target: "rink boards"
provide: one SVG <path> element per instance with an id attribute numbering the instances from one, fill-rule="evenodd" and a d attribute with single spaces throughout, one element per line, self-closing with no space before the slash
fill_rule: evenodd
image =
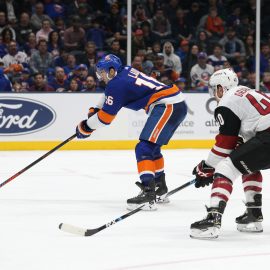
<path id="1" fill-rule="evenodd" d="M 94 106 L 102 96 L 102 94 L 83 93 L 47 93 L 37 94 L 25 93 L 17 94 L 1 94 L 0 99 L 0 150 L 47 150 L 74 134 L 76 125 L 82 120 L 87 118 L 88 108 Z M 218 125 L 214 118 L 213 114 L 216 103 L 214 99 L 210 98 L 208 94 L 199 93 L 185 93 L 186 101 L 188 105 L 188 115 L 181 125 L 176 131 L 170 143 L 166 148 L 174 149 L 177 148 L 208 148 L 212 146 L 214 138 L 218 131 Z M 90 138 L 86 140 L 73 140 L 63 147 L 63 149 L 75 150 L 94 149 L 133 149 L 138 140 L 139 135 L 145 123 L 147 116 L 143 110 L 135 112 L 127 109 L 122 109 L 118 114 L 116 118 L 110 126 L 101 129 L 94 132 Z"/>

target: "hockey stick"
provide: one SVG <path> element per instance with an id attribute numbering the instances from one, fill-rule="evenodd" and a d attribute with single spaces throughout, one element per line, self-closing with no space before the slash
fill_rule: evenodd
<path id="1" fill-rule="evenodd" d="M 59 229 L 65 232 L 82 236 L 91 236 L 109 227 L 126 218 L 131 216 L 140 211 L 141 211 L 145 204 L 142 204 L 142 205 L 135 209 L 130 212 L 127 213 L 97 228 L 93 229 L 86 229 L 64 223 L 59 224 Z M 165 198 L 167 198 L 179 191 L 195 183 L 197 181 L 194 179 L 183 185 L 172 190 L 166 194 Z"/>
<path id="2" fill-rule="evenodd" d="M 2 187 L 20 175 L 25 172 L 25 171 L 29 169 L 39 162 L 44 159 L 51 154 L 76 137 L 76 134 L 73 135 L 55 147 L 48 152 L 46 153 L 42 156 L 27 166 L 12 176 L 0 184 L 0 188 Z"/>

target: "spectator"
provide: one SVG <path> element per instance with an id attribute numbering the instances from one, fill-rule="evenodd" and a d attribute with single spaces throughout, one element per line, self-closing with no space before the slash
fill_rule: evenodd
<path id="1" fill-rule="evenodd" d="M 3 29 L 5 28 L 7 24 L 6 20 L 6 16 L 5 12 L 0 11 L 0 34 L 1 34 Z"/>
<path id="2" fill-rule="evenodd" d="M 176 17 L 176 11 L 178 10 L 179 6 L 179 0 L 171 0 L 167 1 L 163 1 L 166 2 L 163 4 L 163 8 L 164 12 L 170 23 L 171 24 L 175 21 Z"/>
<path id="3" fill-rule="evenodd" d="M 0 88 L 0 92 L 12 92 L 12 85 L 10 81 L 7 76 L 8 75 L 5 75 L 2 68 L 0 68 L 0 83 L 1 87 Z"/>
<path id="4" fill-rule="evenodd" d="M 243 57 L 241 57 L 237 59 L 237 65 L 234 65 L 233 68 L 234 71 L 237 75 L 239 79 L 239 85 L 245 85 L 247 83 L 249 71 L 247 67 L 247 63 L 245 58 Z"/>
<path id="5" fill-rule="evenodd" d="M 101 89 L 97 89 L 96 84 L 95 78 L 92 76 L 87 76 L 85 83 L 82 90 L 80 91 L 85 92 L 90 92 L 101 91 Z"/>
<path id="6" fill-rule="evenodd" d="M 14 36 L 10 28 L 4 28 L 1 34 L 2 38 L 2 41 L 0 45 L 0 57 L 2 57 L 7 54 L 8 51 L 7 50 L 9 44 L 12 40 L 16 40 L 14 38 Z"/>
<path id="7" fill-rule="evenodd" d="M 28 61 L 28 57 L 27 57 L 26 53 L 17 50 L 17 45 L 15 41 L 11 41 L 8 46 L 8 52 L 3 58 L 4 67 L 7 68 L 11 65 L 14 64 L 22 64 L 27 65 Z"/>
<path id="8" fill-rule="evenodd" d="M 21 92 L 28 92 L 30 89 L 31 84 L 32 86 L 33 81 L 31 77 L 30 76 L 30 70 L 28 68 L 24 68 L 21 73 L 19 80 L 18 80 L 20 84 L 21 88 Z"/>
<path id="9" fill-rule="evenodd" d="M 92 27 L 87 31 L 86 38 L 87 41 L 93 41 L 96 45 L 97 48 L 102 50 L 104 46 L 105 40 L 105 31 L 102 29 L 101 29 L 99 21 L 96 19 L 92 21 Z"/>
<path id="10" fill-rule="evenodd" d="M 30 22 L 31 20 L 31 24 L 35 32 L 41 29 L 42 25 L 42 21 L 46 19 L 50 21 L 51 25 L 54 25 L 54 23 L 53 21 L 48 15 L 44 14 L 44 6 L 42 2 L 39 2 L 35 4 L 35 12 L 31 17 Z"/>
<path id="11" fill-rule="evenodd" d="M 71 79 L 67 92 L 79 92 L 81 89 L 79 82 L 75 79 Z"/>
<path id="12" fill-rule="evenodd" d="M 46 74 L 46 72 L 48 68 L 52 68 L 54 67 L 54 63 L 52 54 L 48 52 L 47 43 L 45 40 L 40 40 L 37 47 L 38 47 L 38 50 L 33 53 L 30 58 L 30 68 L 33 73 L 39 73 Z"/>
<path id="13" fill-rule="evenodd" d="M 120 59 L 125 66 L 126 60 L 126 56 L 125 51 L 121 49 L 120 44 L 120 42 L 116 40 L 113 40 L 111 44 L 111 45 L 109 53 L 112 54 L 113 54 L 120 58 Z"/>
<path id="14" fill-rule="evenodd" d="M 251 21 L 247 15 L 248 14 L 244 14 L 241 18 L 240 23 L 237 27 L 236 30 L 239 37 L 241 37 L 242 40 L 244 40 L 246 39 L 248 35 L 255 36 L 255 25 L 254 21 Z"/>
<path id="15" fill-rule="evenodd" d="M 250 87 L 248 88 L 255 89 L 256 87 L 256 73 L 254 72 L 252 72 L 248 74 L 247 82 L 245 86 Z"/>
<path id="16" fill-rule="evenodd" d="M 37 45 L 35 33 L 31 32 L 33 33 L 29 33 L 27 38 L 27 42 L 22 46 L 23 49 L 29 57 L 37 50 Z"/>
<path id="17" fill-rule="evenodd" d="M 189 83 L 190 75 L 190 71 L 193 66 L 197 63 L 197 56 L 199 52 L 199 48 L 198 46 L 194 44 L 191 48 L 190 51 L 187 56 L 183 64 L 183 67 L 181 76 L 189 80 L 188 81 Z"/>
<path id="18" fill-rule="evenodd" d="M 176 49 L 175 55 L 176 54 L 180 58 L 181 62 L 181 63 L 185 63 L 184 62 L 188 54 L 189 50 L 189 41 L 187 40 L 183 40 L 180 42 L 180 46 L 177 51 Z"/>
<path id="19" fill-rule="evenodd" d="M 264 92 L 270 92 L 270 72 L 266 72 L 263 74 L 263 78 L 261 83 L 260 84 L 260 90 Z"/>
<path id="20" fill-rule="evenodd" d="M 79 65 L 75 68 L 75 69 L 73 73 L 72 79 L 76 79 L 79 83 L 80 86 L 83 86 L 85 83 L 86 79 L 88 75 L 88 69 L 86 65 L 85 64 L 81 64 Z"/>
<path id="21" fill-rule="evenodd" d="M 89 29 L 87 28 L 91 27 L 91 23 L 93 15 L 91 15 L 91 10 L 90 6 L 86 3 L 83 2 L 78 5 L 78 11 L 77 15 L 80 17 L 80 21 L 84 29 Z"/>
<path id="22" fill-rule="evenodd" d="M 141 58 L 142 64 L 142 70 L 146 75 L 150 75 L 153 68 L 153 64 L 152 60 L 148 59 L 147 54 L 145 50 L 138 50 L 137 55 L 135 56 L 139 56 Z"/>
<path id="23" fill-rule="evenodd" d="M 63 18 L 59 17 L 57 19 L 56 17 L 55 24 L 55 29 L 59 34 L 61 41 L 62 43 L 64 40 L 64 32 L 66 28 L 65 22 Z"/>
<path id="24" fill-rule="evenodd" d="M 33 32 L 33 30 L 30 23 L 30 18 L 28 13 L 24 12 L 20 15 L 20 19 L 18 24 L 16 28 L 15 27 L 16 37 L 17 42 L 21 45 L 25 44 L 27 41 L 28 35 Z"/>
<path id="25" fill-rule="evenodd" d="M 71 76 L 72 76 L 75 69 L 77 65 L 76 63 L 76 59 L 74 55 L 72 54 L 68 54 L 67 57 L 67 65 L 66 65 L 63 67 L 66 75 L 70 77 Z"/>
<path id="26" fill-rule="evenodd" d="M 141 57 L 139 56 L 135 56 L 131 64 L 132 67 L 142 72 L 143 72 L 142 62 L 143 64 L 143 62 Z"/>
<path id="27" fill-rule="evenodd" d="M 22 9 L 21 5 L 23 4 L 22 1 L 21 1 L 4 0 L 0 2 L 0 11 L 4 12 L 7 16 L 8 23 L 12 25 L 13 25 L 17 22 L 17 18 L 19 18 L 19 14 Z"/>
<path id="28" fill-rule="evenodd" d="M 201 18 L 203 14 L 203 12 L 201 8 L 200 3 L 199 1 L 194 1 L 193 3 L 192 1 L 191 7 L 189 11 L 186 16 L 187 24 L 191 35 L 194 36 L 196 35 L 197 29 L 198 26 Z"/>
<path id="29" fill-rule="evenodd" d="M 156 57 L 158 53 L 161 53 L 161 45 L 159 41 L 157 41 L 152 44 L 152 48 L 148 51 L 147 58 L 148 59 L 153 62 Z"/>
<path id="30" fill-rule="evenodd" d="M 60 38 L 59 33 L 56 31 L 52 31 L 49 33 L 48 40 L 48 50 L 52 55 L 55 60 L 60 54 L 60 50 L 61 50 L 63 46 L 62 47 L 62 42 Z"/>
<path id="31" fill-rule="evenodd" d="M 152 46 L 153 42 L 157 41 L 158 40 L 158 36 L 151 31 L 151 26 L 149 22 L 144 22 L 143 24 L 142 22 L 141 28 L 142 26 L 141 30 L 143 31 L 143 37 L 146 48 L 150 48 Z"/>
<path id="32" fill-rule="evenodd" d="M 222 49 L 223 49 L 221 45 L 219 44 L 215 44 L 213 48 L 213 54 L 208 57 L 208 64 L 212 65 L 213 66 L 215 71 L 219 70 L 224 68 L 224 64 L 227 60 L 227 58 L 226 57 L 222 55 Z"/>
<path id="33" fill-rule="evenodd" d="M 236 30 L 240 24 L 240 18 L 241 10 L 240 6 L 236 6 L 234 7 L 233 8 L 232 12 L 228 17 L 226 22 L 226 26 L 229 27 L 235 27 Z"/>
<path id="34" fill-rule="evenodd" d="M 206 53 L 210 53 L 211 49 L 210 43 L 208 35 L 206 31 L 202 30 L 203 31 L 199 31 L 197 39 L 195 43 L 197 44 L 195 45 L 198 45 L 200 51 L 202 51 Z"/>
<path id="35" fill-rule="evenodd" d="M 135 20 L 134 21 L 134 28 L 137 29 L 141 28 L 143 23 L 147 22 L 148 20 L 147 15 L 146 17 L 145 11 L 143 5 L 138 5 L 134 13 Z"/>
<path id="36" fill-rule="evenodd" d="M 105 25 L 109 35 L 112 35 L 118 31 L 120 31 L 119 30 L 121 26 L 121 17 L 119 13 L 119 7 L 117 3 L 118 2 L 114 2 L 111 6 L 110 12 L 105 23 Z"/>
<path id="37" fill-rule="evenodd" d="M 164 60 L 165 58 L 163 54 L 162 53 L 158 53 L 155 58 L 154 61 L 154 65 L 151 74 L 152 77 L 162 82 L 170 80 L 171 81 L 175 81 L 179 76 L 178 74 L 169 67 L 164 64 Z"/>
<path id="38" fill-rule="evenodd" d="M 159 8 L 156 10 L 155 16 L 150 20 L 152 28 L 153 33 L 154 33 L 160 38 L 161 38 L 165 39 L 170 37 L 171 33 L 171 26 L 168 20 L 164 15 L 163 9 Z"/>
<path id="39" fill-rule="evenodd" d="M 255 56 L 255 48 L 254 39 L 252 35 L 248 35 L 245 40 L 245 50 L 246 52 L 245 57 L 249 60 Z"/>
<path id="40" fill-rule="evenodd" d="M 78 61 L 76 62 L 81 63 L 87 65 L 90 75 L 93 71 L 95 74 L 95 66 L 98 61 L 98 58 L 96 50 L 96 46 L 94 42 L 90 41 L 86 43 L 85 47 L 85 51 L 81 54 L 77 56 Z"/>
<path id="41" fill-rule="evenodd" d="M 45 2 L 44 9 L 46 14 L 53 20 L 57 19 L 55 18 L 64 17 L 65 15 L 65 11 L 66 7 L 65 6 L 62 2 L 61 0 L 46 0 Z"/>
<path id="42" fill-rule="evenodd" d="M 151 0 L 146 0 L 146 2 L 143 7 L 144 11 L 145 9 L 145 14 L 147 18 L 149 18 L 153 17 L 156 11 L 158 4 L 157 2 L 159 1 Z"/>
<path id="43" fill-rule="evenodd" d="M 48 37 L 51 31 L 52 33 L 53 29 L 52 30 L 50 20 L 46 19 L 45 18 L 42 22 L 42 26 L 40 30 L 36 33 L 36 39 L 38 43 L 40 39 L 41 40 L 44 40 L 48 42 Z"/>
<path id="44" fill-rule="evenodd" d="M 208 89 L 208 83 L 210 76 L 214 73 L 214 69 L 212 65 L 207 64 L 207 56 L 205 52 L 200 52 L 198 55 L 198 63 L 191 68 L 190 76 L 191 78 L 192 83 L 191 86 L 195 88 L 199 88 L 201 90 L 207 91 Z"/>
<path id="45" fill-rule="evenodd" d="M 218 42 L 223 46 L 224 50 L 224 56 L 231 62 L 235 63 L 236 58 L 241 56 L 245 56 L 245 48 L 243 43 L 240 39 L 236 37 L 236 33 L 234 29 L 233 28 L 229 28 L 228 27 L 226 35 Z"/>
<path id="46" fill-rule="evenodd" d="M 261 45 L 260 64 L 260 72 L 261 74 L 265 72 L 269 67 L 270 51 L 270 45 L 266 43 Z M 255 66 L 254 69 L 255 71 Z"/>
<path id="47" fill-rule="evenodd" d="M 120 43 L 120 47 L 125 50 L 126 50 L 127 36 L 127 15 L 124 15 L 122 18 L 121 24 L 119 29 L 118 30 L 114 35 L 115 40 L 118 40 Z"/>
<path id="48" fill-rule="evenodd" d="M 68 89 L 69 83 L 66 76 L 63 68 L 61 67 L 56 67 L 55 70 L 55 74 L 54 78 L 50 81 L 49 85 L 54 89 L 54 91 L 58 92 L 62 92 Z"/>
<path id="49" fill-rule="evenodd" d="M 211 38 L 211 40 L 217 41 L 219 39 L 223 36 L 224 32 L 223 20 L 218 16 L 217 9 L 215 8 L 210 8 L 208 18 L 207 16 L 205 28 Z"/>
<path id="50" fill-rule="evenodd" d="M 164 64 L 171 68 L 174 71 L 178 74 L 178 77 L 181 74 L 182 70 L 182 64 L 180 59 L 174 52 L 174 48 L 171 42 L 165 42 L 164 46 L 163 47 L 164 60 Z"/>
<path id="51" fill-rule="evenodd" d="M 17 92 L 15 93 L 24 92 L 26 91 L 22 91 L 22 87 L 19 81 L 15 80 L 15 81 L 12 85 L 12 92 Z"/>
<path id="52" fill-rule="evenodd" d="M 189 28 L 184 10 L 182 8 L 178 8 L 176 12 L 176 16 L 171 25 L 172 31 L 172 35 L 175 39 L 179 38 L 183 39 L 190 40 L 192 36 L 191 32 Z"/>
<path id="53" fill-rule="evenodd" d="M 132 39 L 132 58 L 134 58 L 137 53 L 139 49 L 146 49 L 145 43 L 143 37 L 143 31 L 141 29 L 137 29 L 134 34 L 133 38 Z"/>
<path id="54" fill-rule="evenodd" d="M 45 79 L 44 74 L 40 73 L 36 73 L 34 76 L 34 79 L 33 84 L 30 88 L 29 91 L 32 92 L 53 92 L 54 90 L 50 85 L 46 83 Z"/>
<path id="55" fill-rule="evenodd" d="M 82 51 L 85 43 L 85 33 L 84 29 L 80 26 L 80 19 L 78 16 L 74 16 L 72 20 L 72 26 L 68 28 L 64 31 L 64 48 L 69 52 L 73 51 L 77 52 L 78 51 Z"/>

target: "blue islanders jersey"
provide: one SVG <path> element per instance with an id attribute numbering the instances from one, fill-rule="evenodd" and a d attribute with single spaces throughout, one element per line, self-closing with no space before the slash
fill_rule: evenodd
<path id="1" fill-rule="evenodd" d="M 182 94 L 177 86 L 168 86 L 145 74 L 129 66 L 125 66 L 113 79 L 109 81 L 105 89 L 105 100 L 103 105 L 99 112 L 88 120 L 88 124 L 91 128 L 95 129 L 101 126 L 110 124 L 117 114 L 119 110 L 123 107 L 134 110 L 144 109 L 147 113 L 151 105 L 159 103 L 171 103 L 171 104 L 183 101 Z"/>

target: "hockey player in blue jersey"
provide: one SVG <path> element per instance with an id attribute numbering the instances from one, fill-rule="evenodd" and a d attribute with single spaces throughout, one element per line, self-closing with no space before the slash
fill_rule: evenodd
<path id="1" fill-rule="evenodd" d="M 135 151 L 138 171 L 141 182 L 135 182 L 141 190 L 140 194 L 133 198 L 127 200 L 128 205 L 128 209 L 132 210 L 141 204 L 145 204 L 144 210 L 156 210 L 156 201 L 165 202 L 164 197 L 168 190 L 165 182 L 164 161 L 161 151 L 161 146 L 166 145 L 179 125 L 184 119 L 187 113 L 187 107 L 180 89 L 174 85 L 168 86 L 160 82 L 129 66 L 123 66 L 119 58 L 114 55 L 110 54 L 103 57 L 96 65 L 98 79 L 104 81 L 106 85 L 105 92 L 105 100 L 95 108 L 90 108 L 87 120 L 80 122 L 76 129 L 77 138 L 87 138 L 96 129 L 109 125 L 116 116 L 119 110 L 123 107 L 133 110 L 137 110 L 144 109 L 148 115 L 147 121 L 140 135 L 139 142 L 136 146 Z"/>

